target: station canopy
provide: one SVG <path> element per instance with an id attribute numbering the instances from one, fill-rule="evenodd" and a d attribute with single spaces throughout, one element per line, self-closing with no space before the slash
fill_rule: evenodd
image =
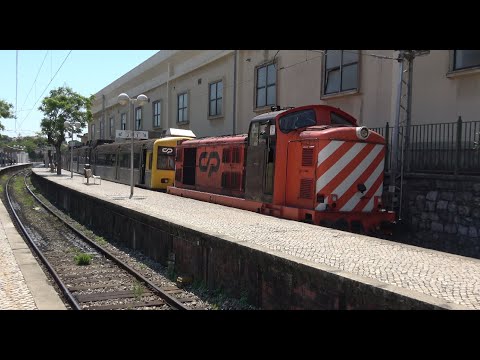
<path id="1" fill-rule="evenodd" d="M 170 128 L 166 130 L 165 135 L 168 136 L 179 136 L 192 137 L 196 138 L 196 135 L 190 130 L 180 129 L 174 128 Z"/>

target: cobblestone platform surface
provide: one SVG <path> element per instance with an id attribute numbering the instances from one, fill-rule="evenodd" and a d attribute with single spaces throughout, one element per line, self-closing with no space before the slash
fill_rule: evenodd
<path id="1" fill-rule="evenodd" d="M 15 309 L 22 310 L 32 310 L 37 308 L 30 290 L 21 271 L 8 241 L 4 228 L 5 222 L 5 218 L 0 218 L 0 310 L 7 310 Z"/>

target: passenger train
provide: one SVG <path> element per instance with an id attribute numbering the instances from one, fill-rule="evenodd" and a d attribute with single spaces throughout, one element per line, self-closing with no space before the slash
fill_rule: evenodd
<path id="1" fill-rule="evenodd" d="M 248 134 L 218 137 L 211 137 L 180 141 L 177 147 L 175 183 L 167 188 L 168 193 L 258 212 L 264 214 L 358 232 L 373 233 L 391 233 L 396 213 L 384 210 L 382 203 L 385 151 L 385 141 L 383 137 L 363 126 L 358 126 L 356 119 L 340 109 L 325 105 L 312 105 L 273 111 L 257 116 L 251 120 Z"/>
<path id="2" fill-rule="evenodd" d="M 134 182 L 137 186 L 153 190 L 165 190 L 169 185 L 173 185 L 175 170 L 175 149 L 179 141 L 195 138 L 195 134 L 189 130 L 175 129 L 169 129 L 162 138 L 134 141 Z M 82 174 L 87 163 L 94 174 L 104 179 L 125 184 L 130 184 L 131 168 L 131 141 L 121 142 L 113 142 L 109 140 L 98 140 L 87 146 L 73 148 L 73 171 Z M 62 165 L 66 170 L 70 170 L 71 155 L 70 150 L 62 155 Z"/>

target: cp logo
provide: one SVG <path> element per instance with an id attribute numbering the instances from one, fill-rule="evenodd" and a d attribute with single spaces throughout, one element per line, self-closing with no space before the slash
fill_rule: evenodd
<path id="1" fill-rule="evenodd" d="M 161 153 L 169 154 L 173 153 L 173 148 L 171 148 L 163 147 L 161 151 L 163 152 Z"/>
<path id="2" fill-rule="evenodd" d="M 208 177 L 210 177 L 213 172 L 217 172 L 219 168 L 220 162 L 220 158 L 218 153 L 216 152 L 211 152 L 210 154 L 206 152 L 202 152 L 200 155 L 199 160 L 199 168 L 201 172 L 205 172 L 208 170 L 210 164 L 210 169 L 209 168 Z M 207 158 L 208 155 L 208 159 L 206 163 L 206 165 L 204 160 Z M 211 166 L 210 163 L 212 160 L 215 162 L 211 164 Z"/>

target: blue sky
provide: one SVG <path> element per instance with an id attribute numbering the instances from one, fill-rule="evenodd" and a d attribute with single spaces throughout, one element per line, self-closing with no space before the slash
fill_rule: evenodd
<path id="1" fill-rule="evenodd" d="M 16 50 L 0 50 L 0 98 L 14 105 L 17 101 L 17 120 L 11 119 L 0 119 L 1 123 L 5 126 L 5 130 L 0 133 L 11 137 L 22 136 L 31 136 L 40 131 L 40 122 L 44 114 L 37 110 L 43 98 L 49 95 L 50 90 L 66 85 L 82 95 L 87 96 L 94 94 L 153 55 L 160 50 L 22 50 L 18 50 L 18 88 L 16 84 Z"/>

